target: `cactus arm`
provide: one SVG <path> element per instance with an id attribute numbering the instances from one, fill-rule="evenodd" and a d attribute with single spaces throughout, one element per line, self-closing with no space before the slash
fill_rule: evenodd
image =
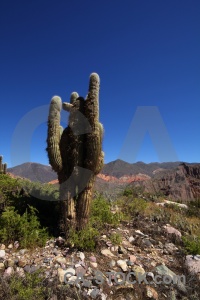
<path id="1" fill-rule="evenodd" d="M 85 162 L 85 167 L 97 174 L 97 171 L 99 171 L 99 157 L 101 154 L 101 146 L 102 134 L 103 130 L 101 126 L 99 124 L 99 95 L 100 81 L 99 77 L 96 73 L 92 73 L 90 76 L 89 89 L 87 97 L 85 103 L 85 115 L 89 122 L 91 126 L 92 130 L 92 132 L 87 134 L 86 139 L 86 144 L 85 151 L 86 155 Z"/>
<path id="2" fill-rule="evenodd" d="M 60 145 L 60 115 L 62 104 L 61 98 L 57 96 L 54 96 L 51 101 L 49 112 L 48 123 L 48 127 L 47 146 L 47 150 L 49 159 L 49 163 L 51 164 L 53 170 L 57 172 L 57 173 L 61 171 L 62 169 L 62 160 L 60 152 L 59 143 Z"/>
<path id="3" fill-rule="evenodd" d="M 3 171 L 3 166 L 2 162 L 3 158 L 4 157 L 0 156 L 0 175 Z"/>

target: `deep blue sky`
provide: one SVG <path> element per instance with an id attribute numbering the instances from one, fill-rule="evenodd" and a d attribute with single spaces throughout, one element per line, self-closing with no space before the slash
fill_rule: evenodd
<path id="1" fill-rule="evenodd" d="M 23 144 L 19 152 L 19 145 L 15 145 L 29 132 L 31 117 L 16 136 L 15 129 L 24 116 L 31 111 L 49 104 L 51 97 L 55 95 L 61 96 L 63 101 L 68 101 L 71 91 L 77 91 L 82 97 L 86 95 L 88 88 L 88 80 L 90 73 L 97 72 L 101 79 L 100 102 L 100 120 L 105 128 L 105 133 L 103 146 L 105 153 L 105 161 L 107 162 L 120 158 L 121 150 L 136 111 L 139 106 L 157 106 L 170 138 L 171 143 L 179 161 L 200 162 L 200 0 L 170 0 L 166 1 L 154 0 L 137 1 L 133 0 L 93 1 L 42 0 L 28 1 L 23 0 L 15 1 L 0 1 L 0 101 L 1 105 L 0 130 L 0 154 L 4 154 L 4 160 L 11 166 L 16 163 L 25 162 L 28 153 L 23 153 Z M 47 126 L 44 120 L 31 136 L 30 161 L 48 164 L 47 156 L 45 151 Z M 160 161 L 155 145 L 147 133 L 136 157 L 132 154 L 132 149 L 128 150 L 128 160 L 134 162 L 140 160 L 145 162 Z M 138 134 L 133 132 L 133 148 L 134 146 L 134 136 Z M 162 145 L 162 132 L 159 138 Z M 172 160 L 170 154 L 168 160 Z"/>

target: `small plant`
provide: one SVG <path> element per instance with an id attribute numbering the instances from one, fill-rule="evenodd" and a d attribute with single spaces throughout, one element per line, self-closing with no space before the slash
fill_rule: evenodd
<path id="1" fill-rule="evenodd" d="M 114 226 L 117 226 L 119 223 L 121 219 L 121 214 L 118 212 L 117 211 L 114 215 L 111 211 L 111 205 L 107 200 L 102 197 L 102 195 L 97 195 L 97 197 L 92 201 L 90 219 L 90 224 L 99 230 L 103 229 L 106 223 L 107 224 Z"/>
<path id="2" fill-rule="evenodd" d="M 43 285 L 44 276 L 42 274 L 42 270 L 39 270 L 33 273 L 25 273 L 25 277 L 20 277 L 15 274 L 8 278 L 2 279 L 0 290 L 0 295 L 1 299 L 10 300 L 36 300 L 34 299 L 40 300 L 44 300 L 46 295 L 46 289 Z"/>
<path id="3" fill-rule="evenodd" d="M 186 248 L 187 253 L 193 255 L 193 256 L 199 254 L 200 256 L 200 236 L 191 236 L 193 237 L 189 236 L 191 237 L 182 237 L 182 239 L 184 244 L 185 250 Z"/>
<path id="4" fill-rule="evenodd" d="M 97 239 L 99 236 L 99 232 L 97 229 L 93 228 L 89 225 L 86 228 L 79 231 L 75 231 L 72 227 L 69 231 L 69 235 L 68 240 L 72 246 L 79 249 L 80 250 L 94 250 L 96 245 Z"/>
<path id="5" fill-rule="evenodd" d="M 111 241 L 113 245 L 120 245 L 122 242 L 122 236 L 118 233 L 112 233 L 110 237 L 110 241 Z"/>
<path id="6" fill-rule="evenodd" d="M 45 228 L 40 228 L 40 224 L 36 215 L 36 209 L 30 206 L 29 207 L 29 212 L 27 211 L 21 216 L 16 212 L 14 207 L 9 207 L 4 211 L 0 217 L 0 239 L 5 243 L 12 243 L 17 240 L 19 241 L 21 247 L 27 247 L 31 248 L 37 245 L 43 247 L 48 237 L 47 233 Z"/>

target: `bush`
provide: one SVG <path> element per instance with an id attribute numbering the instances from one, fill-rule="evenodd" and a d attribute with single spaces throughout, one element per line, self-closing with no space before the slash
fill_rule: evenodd
<path id="1" fill-rule="evenodd" d="M 20 194 L 21 192 L 21 185 L 18 179 L 11 178 L 9 175 L 5 174 L 0 174 L 0 210 L 1 212 L 7 207 L 12 204 L 14 200 L 18 199 L 22 196 Z"/>
<path id="2" fill-rule="evenodd" d="M 127 199 L 120 199 L 117 203 L 119 206 L 123 214 L 124 218 L 128 218 L 129 219 L 133 217 L 137 216 L 141 214 L 144 214 L 145 210 L 149 205 L 149 203 L 145 200 L 141 198 L 129 198 Z"/>
<path id="3" fill-rule="evenodd" d="M 199 254 L 200 256 L 200 236 L 192 236 L 188 237 L 182 237 L 182 238 L 184 245 L 185 248 L 188 254 L 194 255 Z"/>
<path id="4" fill-rule="evenodd" d="M 31 273 L 25 273 L 25 277 L 23 278 L 16 275 L 12 275 L 11 277 L 3 279 L 0 286 L 0 295 L 1 299 L 10 300 L 33 300 L 37 299 L 38 300 L 42 300 L 46 299 L 45 290 L 46 290 L 44 286 L 43 285 L 43 280 L 44 278 L 41 272 L 43 271 L 39 270 L 35 272 L 30 274 Z"/>
<path id="5" fill-rule="evenodd" d="M 91 226 L 93 226 L 99 230 L 103 229 L 105 226 L 105 224 L 108 224 L 113 226 L 117 226 L 119 223 L 121 218 L 121 214 L 119 213 L 115 213 L 114 215 L 111 211 L 111 204 L 100 195 L 98 195 L 92 202 L 91 206 L 90 221 L 89 221 Z"/>
<path id="6" fill-rule="evenodd" d="M 72 246 L 79 249 L 80 250 L 94 250 L 96 245 L 97 239 L 99 236 L 99 232 L 97 229 L 93 228 L 89 225 L 86 228 L 78 232 L 73 229 L 69 230 L 69 236 L 68 240 Z"/>
<path id="7" fill-rule="evenodd" d="M 29 214 L 27 210 L 22 216 L 16 212 L 14 207 L 9 207 L 4 211 L 0 217 L 0 238 L 2 242 L 7 243 L 12 243 L 17 240 L 19 241 L 21 247 L 25 248 L 29 247 L 33 247 L 37 245 L 40 246 L 44 246 L 48 236 L 45 228 L 40 229 L 40 224 L 36 215 L 36 209 L 30 206 L 29 207 Z"/>
<path id="8" fill-rule="evenodd" d="M 113 245 L 120 245 L 122 242 L 122 236 L 118 233 L 112 233 L 110 237 L 110 241 L 111 241 Z"/>

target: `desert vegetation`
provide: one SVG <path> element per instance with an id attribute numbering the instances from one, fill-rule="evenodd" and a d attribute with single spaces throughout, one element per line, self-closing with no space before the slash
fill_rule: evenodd
<path id="1" fill-rule="evenodd" d="M 106 233 L 108 242 L 115 247 L 122 247 L 124 238 L 121 228 L 129 231 L 133 228 L 144 230 L 146 227 L 146 234 L 151 233 L 152 238 L 160 240 L 160 233 L 151 227 L 159 225 L 160 229 L 163 225 L 169 224 L 181 232 L 182 236 L 181 239 L 174 236 L 171 240 L 178 249 L 182 256 L 190 254 L 194 256 L 200 253 L 200 224 L 199 220 L 200 212 L 200 203 L 198 199 L 187 203 L 188 208 L 186 209 L 173 204 L 168 204 L 159 207 L 158 203 L 163 203 L 163 196 L 145 194 L 141 189 L 126 188 L 115 200 L 110 202 L 99 192 L 95 191 L 91 203 L 91 209 L 86 227 L 78 231 L 74 228 L 70 228 L 68 237 L 65 241 L 64 246 L 75 251 L 83 251 L 86 253 L 99 253 L 103 243 L 102 236 Z M 18 241 L 21 249 L 25 248 L 34 251 L 37 247 L 41 248 L 45 246 L 47 241 L 55 238 L 59 232 L 58 221 L 58 214 L 54 213 L 59 211 L 59 188 L 48 184 L 35 183 L 19 178 L 12 178 L 6 174 L 0 174 L 1 189 L 0 240 L 2 244 L 8 245 L 13 244 Z M 44 275 L 44 271 L 42 268 L 32 273 L 25 273 L 25 277 L 20 277 L 13 274 L 7 277 L 1 277 L 1 284 L 0 293 L 1 299 L 21 300 L 28 299 L 51 299 L 52 295 L 56 295 L 62 299 L 67 295 L 79 299 L 78 291 L 72 293 L 66 285 L 59 285 L 59 282 L 55 280 L 50 284 Z M 45 196 L 50 198 L 45 201 L 39 199 Z M 193 298 L 187 294 L 188 299 L 196 299 L 193 292 Z"/>

